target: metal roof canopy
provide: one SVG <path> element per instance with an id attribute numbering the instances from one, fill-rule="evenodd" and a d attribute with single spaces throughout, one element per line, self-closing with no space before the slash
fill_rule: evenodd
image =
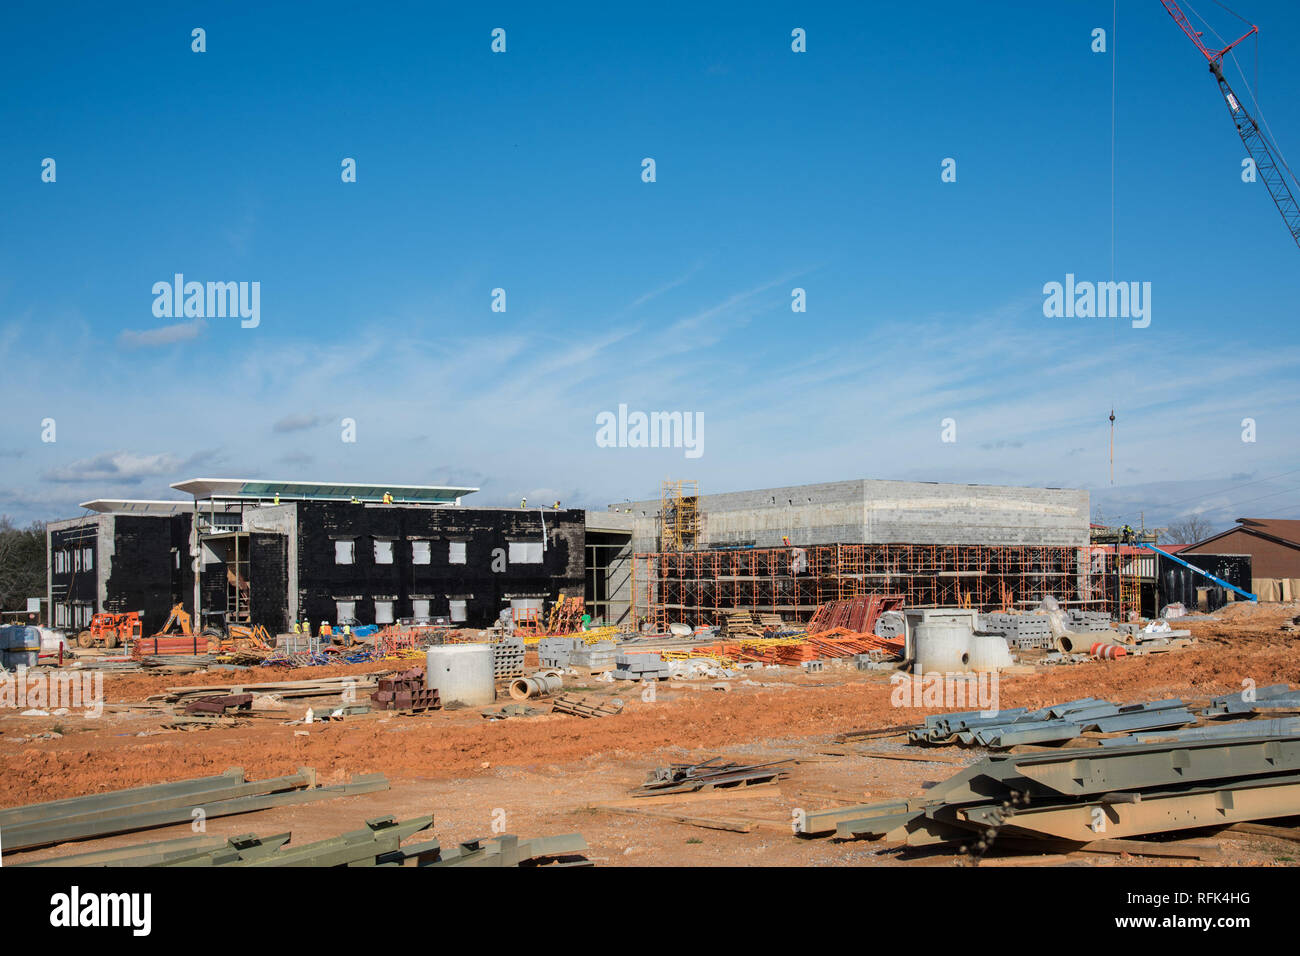
<path id="1" fill-rule="evenodd" d="M 451 504 L 462 496 L 480 490 L 472 487 L 296 481 L 203 478 L 172 483 L 172 488 L 203 500 L 272 500 L 278 495 L 281 499 L 294 500 L 349 501 L 354 498 L 364 501 L 380 502 L 386 492 L 391 495 L 394 503 L 435 504 Z"/>
<path id="2" fill-rule="evenodd" d="M 194 510 L 191 501 L 173 500 L 109 499 L 96 499 L 79 504 L 81 508 L 105 514 L 122 513 L 156 515 L 168 515 L 190 513 Z"/>

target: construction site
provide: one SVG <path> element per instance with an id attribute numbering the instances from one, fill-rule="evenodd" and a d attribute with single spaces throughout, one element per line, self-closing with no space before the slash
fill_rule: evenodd
<path id="1" fill-rule="evenodd" d="M 1087 491 L 865 480 L 708 495 L 693 481 L 663 481 L 660 498 L 592 511 L 472 508 L 461 502 L 475 490 L 199 478 L 177 484 L 192 500 L 90 500 L 83 518 L 50 522 L 49 608 L 57 626 L 6 626 L 0 827 L 7 866 L 477 865 L 997 865 L 1076 861 L 1112 866 L 1285 863 L 1300 834 L 1300 807 L 1290 795 L 1290 735 L 1300 736 L 1300 668 L 1290 650 L 1300 619 L 1297 601 L 1261 603 L 1251 588 L 1283 591 L 1300 582 L 1252 577 L 1250 554 L 1199 552 L 1192 562 L 1140 531 L 1091 525 Z M 1054 782 L 1051 767 L 1097 761 L 1092 788 Z M 1200 768 L 1196 780 L 1161 775 L 1171 758 Z M 1237 752 L 1266 756 L 1258 768 Z"/>
<path id="2" fill-rule="evenodd" d="M 429 883 L 354 871 L 451 868 L 672 870 L 673 894 L 656 916 L 719 900 L 716 872 L 761 869 L 740 900 L 768 899 L 767 869 L 799 868 L 780 904 L 813 903 L 852 866 L 881 881 L 892 912 L 908 897 L 966 904 L 976 869 L 989 910 L 1042 939 L 1106 928 L 1236 929 L 1286 921 L 1278 877 L 1300 863 L 1300 540 L 1289 314 L 1300 190 L 1257 100 L 1260 27 L 1219 3 L 1207 23 L 1182 0 L 1140 0 L 1118 69 L 1119 4 L 1065 14 L 1048 5 L 947 5 L 927 16 L 892 7 L 726 13 L 506 9 L 490 22 L 459 6 L 302 19 L 277 8 L 199 10 L 208 24 L 86 22 L 107 53 L 15 16 L 10 78 L 60 76 L 50 95 L 28 88 L 6 120 L 31 180 L 15 196 L 18 266 L 0 274 L 7 403 L 0 443 L 0 855 L 12 909 L 42 929 L 111 930 L 191 946 L 200 913 L 270 946 L 333 944 L 342 923 L 401 931 L 428 907 Z M 501 916 L 504 897 L 470 883 L 471 905 L 431 887 L 458 917 Z M 181 113 L 211 125 L 142 153 L 140 142 Z M 330 869 L 305 887 L 248 870 Z M 1279 4 L 1272 43 L 1300 30 L 1300 15 Z"/>

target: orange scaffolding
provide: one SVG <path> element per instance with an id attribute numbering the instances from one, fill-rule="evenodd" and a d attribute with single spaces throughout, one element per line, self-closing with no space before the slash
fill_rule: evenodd
<path id="1" fill-rule="evenodd" d="M 633 616 L 661 628 L 677 622 L 700 626 L 716 623 L 722 610 L 741 609 L 774 613 L 789 621 L 806 622 L 819 605 L 875 593 L 902 594 L 908 607 L 959 606 L 988 610 L 1034 607 L 1050 594 L 1064 606 L 1109 611 L 1111 590 L 1105 584 L 1110 562 L 1078 547 L 872 544 L 834 544 L 802 547 L 720 549 L 699 551 L 638 553 L 633 556 Z"/>

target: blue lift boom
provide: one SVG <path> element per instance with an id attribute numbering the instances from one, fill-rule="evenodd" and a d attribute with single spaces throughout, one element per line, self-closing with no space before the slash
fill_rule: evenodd
<path id="1" fill-rule="evenodd" d="M 1259 598 L 1254 594 L 1246 591 L 1172 554 L 1147 543 L 1140 543 L 1140 546 L 1155 552 L 1194 572 L 1203 576 L 1218 585 L 1232 591 L 1253 602 L 1257 602 Z"/>

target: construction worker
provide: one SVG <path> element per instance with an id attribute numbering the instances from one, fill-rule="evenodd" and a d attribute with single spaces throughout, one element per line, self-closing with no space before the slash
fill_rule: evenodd
<path id="1" fill-rule="evenodd" d="M 299 621 L 295 621 L 293 625 L 293 633 L 297 634 L 301 634 L 301 625 Z"/>
<path id="2" fill-rule="evenodd" d="M 324 637 L 332 637 L 332 629 L 328 622 L 322 619 L 319 632 L 319 636 Z"/>
<path id="3" fill-rule="evenodd" d="M 351 625 L 345 624 L 342 626 L 343 642 L 346 645 L 350 645 L 352 636 L 350 626 Z"/>
<path id="4" fill-rule="evenodd" d="M 312 635 L 311 626 L 309 620 L 304 618 L 302 622 L 302 633 L 308 636 Z"/>
<path id="5" fill-rule="evenodd" d="M 385 504 L 393 504 L 394 500 L 392 494 L 386 491 L 383 495 L 382 502 Z"/>
<path id="6" fill-rule="evenodd" d="M 556 500 L 553 505 L 553 510 L 557 510 L 560 509 L 561 503 L 559 500 Z"/>
<path id="7" fill-rule="evenodd" d="M 521 498 L 520 508 L 522 509 L 526 508 L 526 504 L 527 500 L 525 496 Z"/>
<path id="8" fill-rule="evenodd" d="M 275 493 L 273 501 L 274 505 L 280 505 L 280 498 L 278 493 Z"/>
<path id="9" fill-rule="evenodd" d="M 359 498 L 355 495 L 351 495 L 351 503 L 356 504 L 361 503 Z"/>

